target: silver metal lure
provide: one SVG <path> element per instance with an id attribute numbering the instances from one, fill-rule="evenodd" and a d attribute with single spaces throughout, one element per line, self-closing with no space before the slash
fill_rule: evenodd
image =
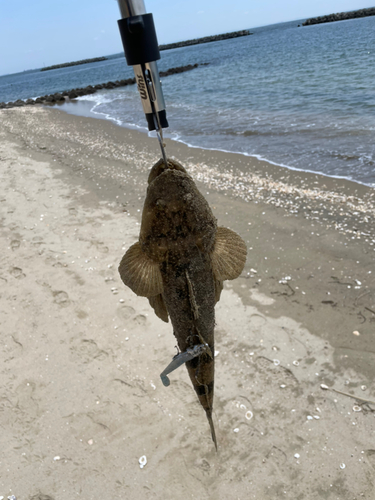
<path id="1" fill-rule="evenodd" d="M 199 344 L 191 348 L 187 348 L 185 352 L 180 353 L 173 357 L 171 362 L 163 371 L 160 375 L 163 385 L 167 387 L 170 385 L 170 381 L 167 375 L 178 368 L 185 363 L 204 353 L 208 352 L 209 348 L 208 344 Z"/>

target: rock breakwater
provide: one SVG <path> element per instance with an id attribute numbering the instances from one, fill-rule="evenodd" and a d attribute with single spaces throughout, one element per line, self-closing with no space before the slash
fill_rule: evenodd
<path id="1" fill-rule="evenodd" d="M 62 68 L 73 66 L 90 63 L 103 61 L 108 59 L 105 57 L 98 57 L 96 58 L 86 59 L 78 61 L 65 63 L 56 65 L 54 65 L 42 68 L 40 71 L 45 71 Z"/>
<path id="2" fill-rule="evenodd" d="M 305 21 L 301 26 L 307 26 L 317 24 L 346 20 L 351 19 L 371 16 L 375 15 L 375 7 L 371 8 L 361 9 L 360 10 L 345 12 L 327 15 L 314 18 L 310 18 Z"/>
<path id="3" fill-rule="evenodd" d="M 160 50 L 165 50 L 169 49 L 182 47 L 199 44 L 212 42 L 234 38 L 245 36 L 253 34 L 248 29 L 239 31 L 228 33 L 218 35 L 208 36 L 200 38 L 179 42 L 168 44 L 158 46 Z"/>
<path id="4" fill-rule="evenodd" d="M 39 97 L 35 99 L 31 99 L 31 98 L 24 100 L 19 99 L 13 102 L 7 102 L 9 103 L 1 102 L 0 105 L 0 109 L 4 109 L 29 105 L 41 104 L 48 105 L 59 103 L 79 97 L 92 94 L 99 90 L 106 89 L 112 89 L 135 84 L 135 77 L 123 80 L 111 81 L 105 83 L 92 86 L 90 85 L 84 88 L 77 88 Z M 193 65 L 190 64 L 185 66 L 171 68 L 166 71 L 162 71 L 159 73 L 160 77 L 166 77 L 175 74 L 177 74 L 195 69 L 199 66 L 207 65 L 209 63 L 203 63 L 199 65 L 197 63 Z"/>

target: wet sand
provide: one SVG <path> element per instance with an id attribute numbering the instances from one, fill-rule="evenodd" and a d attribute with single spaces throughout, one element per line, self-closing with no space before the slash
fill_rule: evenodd
<path id="1" fill-rule="evenodd" d="M 121 283 L 116 269 L 125 250 L 137 240 L 148 171 L 159 157 L 157 141 L 139 132 L 122 129 L 106 121 L 68 115 L 60 110 L 35 107 L 0 111 L 1 211 L 2 215 L 0 280 L 2 305 L 0 350 L 1 354 L 0 424 L 1 428 L 0 496 L 39 500 L 78 497 L 89 499 L 158 498 L 241 499 L 373 499 L 375 466 L 375 403 L 374 373 L 375 291 L 375 228 L 374 190 L 351 182 L 288 170 L 244 156 L 190 148 L 167 140 L 167 153 L 183 163 L 212 207 L 219 222 L 241 234 L 249 248 L 247 266 L 239 279 L 227 283 L 217 308 L 216 346 L 215 421 L 219 450 L 216 454 L 205 416 L 183 368 L 171 375 L 171 386 L 165 389 L 158 376 L 176 352 L 172 328 L 155 317 L 146 299 L 137 297 Z M 137 460 L 145 454 L 148 463 L 142 470 Z"/>

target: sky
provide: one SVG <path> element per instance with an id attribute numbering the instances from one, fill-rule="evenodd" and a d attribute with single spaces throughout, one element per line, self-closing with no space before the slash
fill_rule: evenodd
<path id="1" fill-rule="evenodd" d="M 123 50 L 117 25 L 120 16 L 117 0 L 68 0 L 51 2 L 51 0 L 0 0 L 0 75 L 9 74 L 51 65 L 114 54 Z M 153 13 L 159 43 L 161 44 L 228 32 L 333 13 L 353 10 L 375 6 L 375 0 L 275 0 L 231 0 L 164 0 L 144 0 L 147 12 Z"/>

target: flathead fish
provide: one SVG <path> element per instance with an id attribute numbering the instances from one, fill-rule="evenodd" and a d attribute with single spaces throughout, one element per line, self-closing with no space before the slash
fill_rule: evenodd
<path id="1" fill-rule="evenodd" d="M 223 288 L 223 281 L 237 278 L 242 271 L 246 260 L 246 246 L 241 237 L 227 228 L 219 227 L 207 202 L 187 172 L 177 161 L 169 159 L 167 168 L 162 159 L 154 165 L 149 175 L 147 194 L 143 210 L 139 241 L 129 248 L 120 263 L 119 270 L 122 281 L 138 295 L 147 297 L 157 316 L 167 323 L 170 317 L 181 354 L 175 357 L 171 364 L 162 374 L 163 384 L 169 385 L 167 374 L 185 361 L 191 381 L 208 419 L 213 441 L 217 445 L 212 417 L 214 388 L 214 333 L 215 319 L 214 308 Z"/>

